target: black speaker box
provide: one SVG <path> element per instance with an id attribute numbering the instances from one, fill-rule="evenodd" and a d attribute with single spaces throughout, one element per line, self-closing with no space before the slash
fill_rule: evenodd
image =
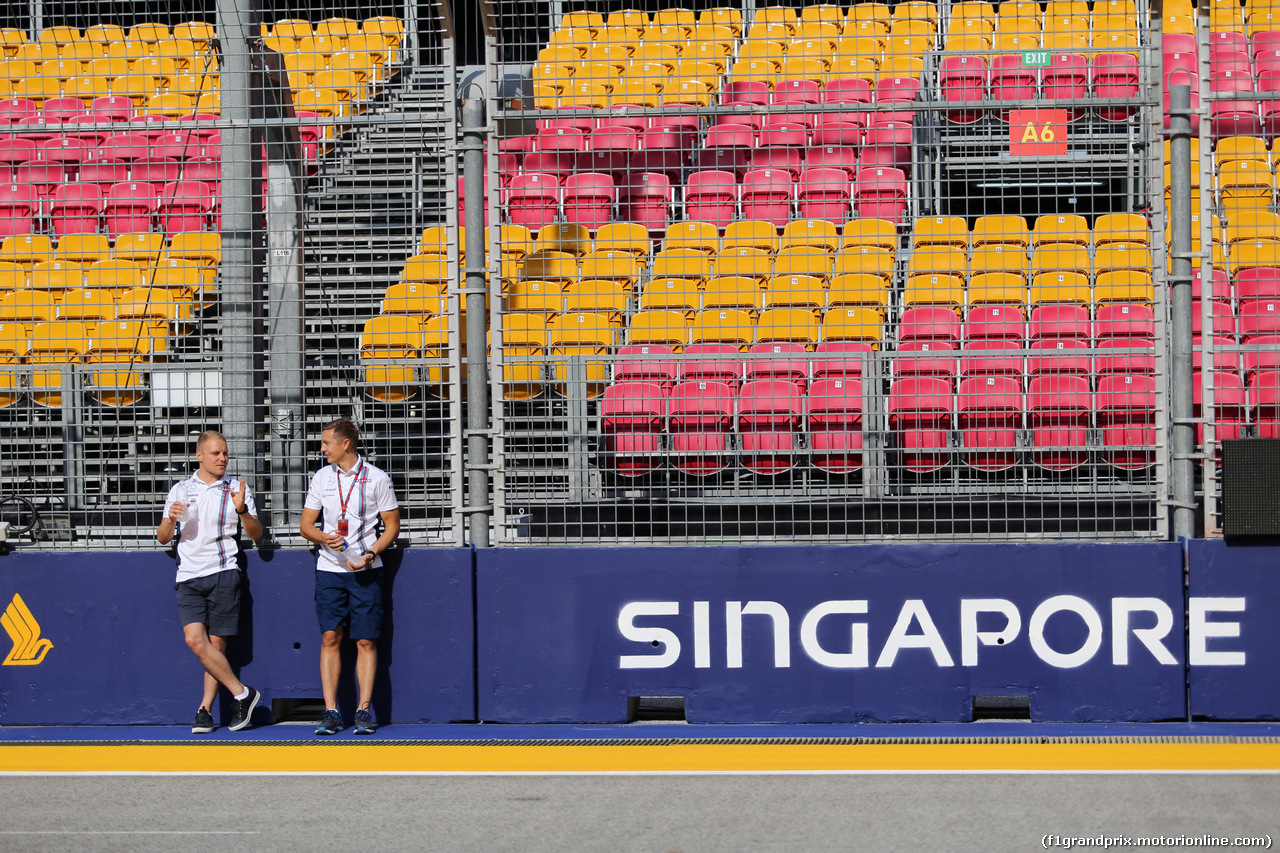
<path id="1" fill-rule="evenodd" d="M 1227 537 L 1260 536 L 1280 536 L 1280 439 L 1249 438 L 1222 441 L 1223 534 Z"/>

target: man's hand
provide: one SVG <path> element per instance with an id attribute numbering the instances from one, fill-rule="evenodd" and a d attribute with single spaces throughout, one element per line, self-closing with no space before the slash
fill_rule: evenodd
<path id="1" fill-rule="evenodd" d="M 371 551 L 364 553 L 358 561 L 347 560 L 347 567 L 353 571 L 359 571 L 371 566 L 376 558 L 376 555 Z"/>
<path id="2" fill-rule="evenodd" d="M 237 513 L 242 513 L 245 511 L 247 495 L 247 482 L 241 479 L 239 491 L 232 494 L 232 498 L 235 509 Z"/>
<path id="3" fill-rule="evenodd" d="M 167 516 L 168 520 L 175 522 L 175 523 L 180 522 L 185 511 L 185 503 L 176 500 L 171 506 Z"/>
<path id="4" fill-rule="evenodd" d="M 324 544 L 328 547 L 336 551 L 341 551 L 343 548 L 344 540 L 342 536 L 334 532 L 326 532 L 324 535 Z"/>

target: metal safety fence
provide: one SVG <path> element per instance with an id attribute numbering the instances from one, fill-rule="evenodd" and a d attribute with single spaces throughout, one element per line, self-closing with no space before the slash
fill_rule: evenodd
<path id="1" fill-rule="evenodd" d="M 34 202 L 0 249 L 11 281 L 0 304 L 0 348 L 10 356 L 0 418 L 0 515 L 19 548 L 132 547 L 150 540 L 167 487 L 191 468 L 194 435 L 219 428 L 258 493 L 272 544 L 292 547 L 321 424 L 343 415 L 358 422 L 366 456 L 393 476 L 404 514 L 403 545 L 938 539 L 1158 539 L 1190 529 L 1211 534 L 1220 526 L 1220 441 L 1274 432 L 1280 330 L 1269 327 L 1280 233 L 1274 208 L 1265 16 L 1248 6 L 1076 0 L 760 6 L 496 2 L 467 7 L 483 24 L 484 68 L 461 67 L 448 3 L 299 8 L 200 4 L 119 20 L 88 9 L 18 21 L 4 35 L 11 103 L 34 101 L 0 142 L 0 165 Z M 117 53 L 131 63 L 100 96 L 129 100 L 128 114 L 101 118 L 60 62 L 102 77 Z M 150 185 L 156 202 L 127 220 L 115 186 Z M 132 92 L 138 63 L 155 88 Z M 1191 83 L 1189 110 L 1170 97 Z M 196 181 L 213 197 L 186 202 Z"/>

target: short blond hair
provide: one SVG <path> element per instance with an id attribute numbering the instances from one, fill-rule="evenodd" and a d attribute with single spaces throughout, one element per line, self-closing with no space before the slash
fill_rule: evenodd
<path id="1" fill-rule="evenodd" d="M 213 440 L 221 440 L 226 445 L 226 439 L 221 433 L 215 430 L 207 430 L 199 435 L 197 439 L 196 446 L 197 451 L 203 451 L 208 443 Z"/>

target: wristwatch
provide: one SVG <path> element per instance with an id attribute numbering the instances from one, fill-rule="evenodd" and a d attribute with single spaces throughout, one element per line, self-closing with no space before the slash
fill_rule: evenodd
<path id="1" fill-rule="evenodd" d="M 235 514 L 243 515 L 248 513 L 247 505 L 242 509 L 237 509 Z"/>

